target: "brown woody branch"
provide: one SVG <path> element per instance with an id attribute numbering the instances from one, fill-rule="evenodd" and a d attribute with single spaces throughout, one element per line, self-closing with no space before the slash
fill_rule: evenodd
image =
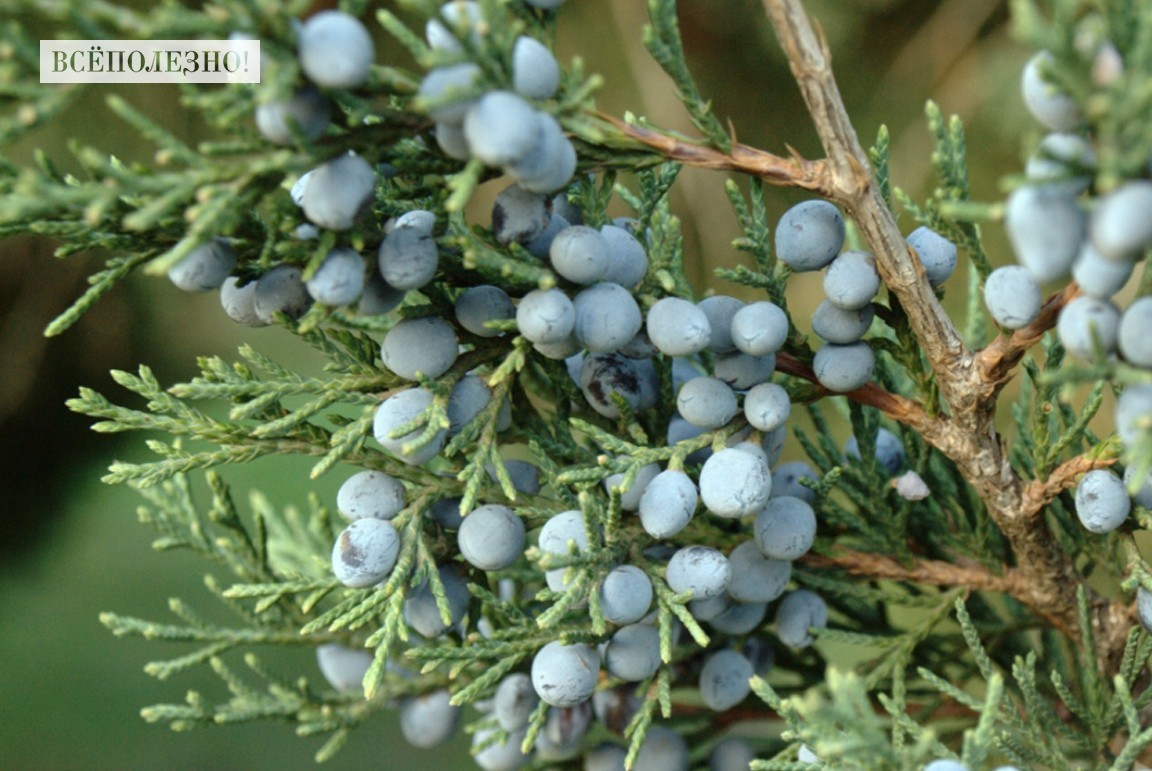
<path id="1" fill-rule="evenodd" d="M 829 198 L 842 206 L 856 224 L 876 255 L 879 272 L 890 292 L 898 298 L 933 370 L 941 376 L 956 369 L 968 354 L 960 335 L 927 281 L 922 264 L 908 246 L 872 175 L 870 161 L 852 126 L 832 72 L 830 56 L 825 39 L 814 30 L 798 0 L 762 0 L 777 37 L 790 63 L 793 76 L 799 86 L 826 154 L 833 185 Z M 939 388 L 949 403 L 955 403 L 963 394 L 963 388 L 946 377 L 939 377 Z"/>
<path id="2" fill-rule="evenodd" d="M 802 92 L 826 152 L 837 189 L 833 197 L 857 223 L 876 256 L 882 278 L 907 312 L 911 327 L 934 372 L 949 413 L 947 419 L 923 432 L 924 438 L 953 460 L 973 487 L 1012 546 L 1017 570 L 1030 588 L 1026 602 L 1032 610 L 1077 640 L 1079 630 L 1076 591 L 1084 583 L 1070 558 L 1059 547 L 1044 518 L 1036 516 L 1027 502 L 1025 485 L 1013 468 L 995 426 L 995 395 L 999 385 L 990 385 L 988 372 L 998 376 L 1024 353 L 1019 347 L 1028 343 L 1027 333 L 988 354 L 982 361 L 989 369 L 981 368 L 977 356 L 967 350 L 924 276 L 922 265 L 906 244 L 868 169 L 870 163 L 852 128 L 832 74 L 826 42 L 812 28 L 798 0 L 763 0 L 764 6 Z M 1114 671 L 1128 631 L 1113 624 L 1119 614 L 1093 594 L 1098 656 L 1108 672 Z M 1050 324 L 1058 310 L 1058 302 L 1049 304 L 1044 323 Z"/>
<path id="3" fill-rule="evenodd" d="M 854 221 L 875 255 L 883 281 L 905 310 L 914 333 L 936 377 L 946 408 L 940 417 L 931 418 L 919 404 L 870 385 L 847 395 L 916 429 L 926 441 L 956 463 L 1012 546 L 1015 562 L 1011 570 L 1011 593 L 1072 639 L 1079 639 L 1077 588 L 1084 583 L 1069 556 L 1062 551 L 1040 511 L 1084 469 L 1085 460 L 1071 460 L 1045 481 L 1025 483 L 1013 468 L 995 424 L 995 398 L 1028 348 L 1053 326 L 1061 308 L 1077 294 L 1075 284 L 1047 301 L 1037 321 L 1009 336 L 1002 336 L 978 353 L 968 350 L 926 279 L 921 262 L 905 241 L 870 172 L 870 162 L 852 127 L 832 73 L 826 41 L 811 26 L 798 0 L 761 0 L 804 97 L 827 156 L 823 161 L 777 156 L 736 143 L 729 154 L 604 116 L 629 138 L 683 164 L 755 175 L 770 183 L 807 189 L 839 204 Z M 1127 605 L 1103 600 L 1090 590 L 1098 655 L 1107 672 L 1115 671 L 1131 624 L 1131 610 Z M 780 370 L 814 381 L 811 371 L 788 356 L 777 356 Z"/>
<path id="4" fill-rule="evenodd" d="M 924 438 L 957 463 L 1011 543 L 1024 576 L 1048 592 L 1032 596 L 1030 606 L 1041 616 L 1060 619 L 1060 627 L 1075 632 L 1077 617 L 1074 588 L 1077 576 L 1069 559 L 1058 550 L 1043 518 L 1020 517 L 1023 485 L 1011 467 L 994 425 L 994 405 L 979 398 L 981 381 L 972 358 L 927 281 L 919 260 L 908 248 L 869 171 L 869 161 L 850 122 L 832 72 L 826 41 L 813 30 L 799 0 L 763 0 L 764 6 L 803 95 L 828 158 L 836 188 L 833 197 L 857 223 L 875 255 L 882 279 L 904 308 L 913 331 L 931 367 L 949 410 L 948 418 L 924 433 Z"/>

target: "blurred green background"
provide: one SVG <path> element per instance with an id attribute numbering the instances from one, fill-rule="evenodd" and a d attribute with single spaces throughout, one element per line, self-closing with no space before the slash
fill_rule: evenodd
<path id="1" fill-rule="evenodd" d="M 198 353 L 232 358 L 237 345 L 247 342 L 287 363 L 314 367 L 303 347 L 280 331 L 239 329 L 223 316 L 214 296 L 186 296 L 161 279 L 134 277 L 61 338 L 46 340 L 39 333 L 82 290 L 84 277 L 100 264 L 93 258 L 53 259 L 47 242 L 21 238 L 4 242 L 0 268 L 0 433 L 0 485 L 5 505 L 0 521 L 0 769 L 310 768 L 318 740 L 296 740 L 289 725 L 225 727 L 177 734 L 139 718 L 143 705 L 181 701 L 189 688 L 221 701 L 227 696 L 216 678 L 185 674 L 160 683 L 143 674 L 146 661 L 179 654 L 160 643 L 115 639 L 96 619 L 101 610 L 168 621 L 167 597 L 180 596 L 199 608 L 213 604 L 201 581 L 206 567 L 185 554 L 152 552 L 152 533 L 136 523 L 137 494 L 99 482 L 112 459 L 143 457 L 143 437 L 95 435 L 62 404 L 84 384 L 117 399 L 123 394 L 110 380 L 106 370 L 150 363 L 165 384 L 189 378 Z M 919 197 L 931 189 L 931 141 L 922 115 L 929 96 L 966 121 L 975 199 L 994 200 L 1000 175 L 1013 171 L 1038 135 L 1016 96 L 1017 74 L 1028 53 L 1010 39 L 1005 3 L 998 0 L 814 0 L 807 4 L 829 40 L 842 91 L 863 142 L 868 145 L 882 122 L 891 129 L 893 181 Z M 688 0 L 680 3 L 682 30 L 691 63 L 717 114 L 730 120 L 740 141 L 781 154 L 788 144 L 807 156 L 819 156 L 819 147 L 758 2 L 750 0 Z M 559 51 L 563 62 L 577 54 L 608 83 L 599 97 L 599 108 L 618 115 L 629 109 L 663 125 L 692 133 L 668 81 L 646 55 L 639 41 L 646 13 L 640 0 L 571 0 L 561 11 Z M 167 86 L 96 87 L 52 126 L 7 154 L 25 164 L 35 146 L 63 158 L 69 136 L 127 159 L 147 159 L 151 151 L 103 108 L 103 96 L 115 89 L 183 138 L 205 138 L 197 117 L 184 112 Z M 734 219 L 722 194 L 722 175 L 687 170 L 672 202 L 683 221 L 697 289 L 711 284 L 711 267 L 736 263 Z M 360 729 L 329 768 L 467 768 L 461 748 L 432 752 L 409 749 L 390 721 Z M 258 486 L 280 504 L 306 501 L 308 465 L 280 459 L 224 472 L 238 490 Z M 790 297 L 800 313 L 818 302 L 818 278 L 808 275 L 795 280 Z M 275 659 L 285 671 L 319 677 L 310 651 Z M 802 196 L 792 191 L 773 191 L 769 204 L 775 216 Z M 339 472 L 315 489 L 331 502 Z"/>

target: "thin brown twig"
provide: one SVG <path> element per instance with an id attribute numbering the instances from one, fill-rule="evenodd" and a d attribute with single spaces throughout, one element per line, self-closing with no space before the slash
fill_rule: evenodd
<path id="1" fill-rule="evenodd" d="M 1045 507 L 1063 491 L 1073 486 L 1079 476 L 1092 470 L 1109 467 L 1116 462 L 1117 458 L 1090 458 L 1084 455 L 1079 455 L 1059 465 L 1043 480 L 1038 479 L 1030 482 L 1025 486 L 1023 497 L 1023 512 L 1025 516 L 1038 517 Z"/>
<path id="2" fill-rule="evenodd" d="M 596 112 L 597 117 L 611 124 L 628 138 L 657 151 L 666 158 L 694 167 L 716 170 L 734 171 L 759 177 L 770 184 L 805 189 L 829 198 L 835 190 L 825 160 L 805 160 L 797 152 L 786 158 L 734 141 L 730 154 L 705 145 L 687 142 L 657 130 L 633 123 L 626 122 L 609 114 Z"/>
<path id="3" fill-rule="evenodd" d="M 768 707 L 737 707 L 718 714 L 706 707 L 696 704 L 689 704 L 673 701 L 673 716 L 700 716 L 710 718 L 712 726 L 717 729 L 724 729 L 739 723 L 771 721 L 784 719 L 775 711 Z M 929 719 L 952 718 L 970 718 L 979 713 L 964 705 L 947 698 L 936 705 Z M 910 702 L 905 705 L 905 713 L 911 715 L 926 705 Z M 887 709 L 878 703 L 872 706 L 878 715 L 889 716 Z"/>
<path id="4" fill-rule="evenodd" d="M 938 421 L 927 414 L 918 402 L 903 396 L 889 392 L 876 383 L 870 382 L 863 387 L 841 394 L 858 403 L 875 408 L 888 417 L 900 423 L 921 431 L 925 430 Z M 812 369 L 788 353 L 778 352 L 776 362 L 776 371 L 802 378 L 814 384 L 820 385 Z M 825 393 L 831 393 L 827 389 L 823 389 Z"/>
<path id="5" fill-rule="evenodd" d="M 847 549 L 838 549 L 832 554 L 820 555 L 809 552 L 797 561 L 809 566 L 823 568 L 839 568 L 853 575 L 870 578 L 902 581 L 946 587 L 964 587 L 974 590 L 993 591 L 1009 595 L 1031 607 L 1050 624 L 1065 634 L 1075 637 L 1079 630 L 1060 616 L 1045 613 L 1042 607 L 1038 607 L 1035 589 L 1027 575 L 1016 569 L 1006 567 L 1000 575 L 979 564 L 960 565 L 939 560 L 917 560 L 908 566 L 893 557 Z"/>
<path id="6" fill-rule="evenodd" d="M 1055 327 L 1060 311 L 1081 292 L 1077 283 L 1070 283 L 1062 291 L 1047 299 L 1038 316 L 1033 322 L 1009 335 L 1001 335 L 975 355 L 975 366 L 990 393 L 984 398 L 989 398 L 1010 379 L 1013 371 L 1028 350 L 1040 340 L 1046 332 Z"/>
<path id="7" fill-rule="evenodd" d="M 820 555 L 810 552 L 797 560 L 807 566 L 822 568 L 840 568 L 854 575 L 872 578 L 904 581 L 950 587 L 964 587 L 1020 595 L 1027 593 L 1021 576 L 1009 568 L 1002 574 L 994 573 L 980 565 L 963 566 L 939 560 L 917 560 L 909 566 L 890 556 L 847 549 L 838 549 L 832 554 Z"/>

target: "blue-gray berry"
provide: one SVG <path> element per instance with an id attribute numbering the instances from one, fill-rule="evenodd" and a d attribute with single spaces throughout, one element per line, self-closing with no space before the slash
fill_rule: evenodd
<path id="1" fill-rule="evenodd" d="M 1141 585 L 1137 590 L 1136 603 L 1138 619 L 1141 625 L 1147 632 L 1152 633 L 1152 592 L 1150 592 Z"/>
<path id="2" fill-rule="evenodd" d="M 417 748 L 425 749 L 439 746 L 450 739 L 458 725 L 461 708 L 450 704 L 451 694 L 447 689 L 438 689 L 425 694 L 408 697 L 401 701 L 398 708 L 402 733 L 407 742 Z"/>
<path id="3" fill-rule="evenodd" d="M 373 518 L 356 519 L 345 528 L 337 538 L 332 550 L 331 561 L 335 577 L 342 583 L 351 588 L 364 588 L 379 583 L 391 572 L 399 555 L 400 537 L 394 526 L 389 521 Z"/>
<path id="4" fill-rule="evenodd" d="M 329 253 L 310 279 L 305 282 L 308 292 L 316 301 L 333 306 L 341 306 L 353 303 L 361 296 L 365 282 L 365 260 L 353 249 L 345 247 L 337 247 Z"/>
<path id="5" fill-rule="evenodd" d="M 827 300 L 823 300 L 817 307 L 813 315 L 812 328 L 815 334 L 829 343 L 844 345 L 854 343 L 860 340 L 868 330 L 874 317 L 874 308 L 871 303 L 857 310 L 846 311 L 837 307 Z"/>
<path id="6" fill-rule="evenodd" d="M 625 511 L 637 511 L 642 496 L 650 483 L 660 472 L 659 466 L 655 462 L 643 466 L 638 470 L 630 486 L 621 492 L 621 508 Z M 604 489 L 609 492 L 621 487 L 625 478 L 625 473 L 621 472 L 606 477 L 603 482 Z"/>
<path id="7" fill-rule="evenodd" d="M 439 260 L 439 252 L 437 244 L 429 231 L 414 227 L 397 227 L 385 236 L 378 249 L 377 258 L 380 274 L 389 285 L 399 290 L 417 289 L 426 285 L 435 275 Z"/>
<path id="8" fill-rule="evenodd" d="M 352 152 L 348 152 L 314 169 L 302 196 L 302 207 L 307 218 L 319 227 L 340 231 L 347 230 L 370 209 L 374 198 L 377 179 L 376 173 L 364 159 Z"/>
<path id="9" fill-rule="evenodd" d="M 1139 367 L 1152 368 L 1152 296 L 1144 296 L 1131 303 L 1121 316 L 1117 335 L 1119 350 L 1127 361 Z"/>
<path id="10" fill-rule="evenodd" d="M 1026 106 L 1036 119 L 1046 127 L 1054 131 L 1069 131 L 1079 126 L 1084 118 L 1075 100 L 1048 80 L 1046 72 L 1053 62 L 1052 54 L 1047 51 L 1039 51 L 1029 59 L 1023 70 L 1021 78 L 1021 93 Z"/>
<path id="11" fill-rule="evenodd" d="M 376 316 L 388 314 L 401 303 L 406 295 L 406 291 L 397 289 L 388 284 L 380 274 L 378 270 L 372 270 L 365 284 L 363 291 L 357 304 L 357 314 L 364 316 Z"/>
<path id="12" fill-rule="evenodd" d="M 579 292 L 574 299 L 575 321 L 573 330 L 577 338 L 587 350 L 593 353 L 607 353 L 615 351 L 628 342 L 639 332 L 643 322 L 641 311 L 631 293 L 620 285 L 609 282 L 601 282 Z"/>
<path id="13" fill-rule="evenodd" d="M 1131 501 L 1123 481 L 1113 472 L 1107 469 L 1097 469 L 1086 473 L 1076 488 L 1075 497 L 1076 514 L 1084 528 L 1090 532 L 1098 534 L 1108 533 L 1118 528 L 1127 518 L 1131 509 Z"/>
<path id="14" fill-rule="evenodd" d="M 858 310 L 870 304 L 877 293 L 881 283 L 874 254 L 864 251 L 848 251 L 840 254 L 829 265 L 823 279 L 823 290 L 829 302 L 837 307 L 847 311 Z"/>
<path id="15" fill-rule="evenodd" d="M 495 726 L 485 726 L 476 730 L 472 737 L 473 761 L 485 771 L 517 771 L 532 762 L 532 755 L 523 753 L 521 745 L 525 738 L 527 729 L 523 728 L 510 733 L 505 742 L 493 741 L 495 733 L 500 729 Z M 484 746 L 482 750 L 475 749 Z"/>
<path id="16" fill-rule="evenodd" d="M 524 188 L 536 193 L 551 194 L 566 186 L 575 172 L 577 159 L 575 149 L 557 120 L 547 112 L 536 112 L 536 142 L 526 155 L 505 167 L 506 172 Z"/>
<path id="17" fill-rule="evenodd" d="M 395 517 L 404 507 L 405 488 L 401 482 L 390 475 L 378 470 L 365 470 L 354 474 L 342 483 L 337 493 L 337 508 L 347 519 L 352 520 L 368 517 L 389 520 Z"/>
<path id="18" fill-rule="evenodd" d="M 473 157 L 490 166 L 504 166 L 518 162 L 534 151 L 539 141 L 539 124 L 536 109 L 521 97 L 513 93 L 504 91 L 491 91 L 483 96 L 467 110 L 463 124 L 464 134 Z"/>
<path id="19" fill-rule="evenodd" d="M 1010 243 L 1020 264 L 1024 266 L 1040 284 L 1060 280 L 1069 273 L 1086 235 L 1086 218 L 1075 197 L 1066 190 L 1057 186 L 1041 186 L 1025 185 L 1014 190 L 1007 199 L 1005 213 L 1005 225 Z"/>
<path id="20" fill-rule="evenodd" d="M 711 327 L 705 312 L 692 302 L 675 297 L 664 297 L 649 308 L 646 319 L 646 330 L 651 341 L 661 352 L 669 356 L 689 356 L 705 349 L 711 341 Z"/>
<path id="21" fill-rule="evenodd" d="M 718 428 L 728 423 L 738 411 L 737 399 L 731 387 L 718 378 L 706 377 L 696 377 L 686 382 L 680 389 L 677 395 L 677 409 L 681 416 L 693 424 L 708 429 Z"/>
<path id="22" fill-rule="evenodd" d="M 844 243 L 845 229 L 843 218 L 835 206 L 823 200 L 809 200 L 796 205 L 787 210 L 778 223 L 775 236 L 776 257 L 797 272 L 821 270 L 836 257 Z"/>
<path id="23" fill-rule="evenodd" d="M 1138 442 L 1152 430 L 1152 384 L 1135 384 L 1127 386 L 1116 402 L 1114 421 L 1118 435 L 1125 445 L 1130 446 Z"/>
<path id="24" fill-rule="evenodd" d="M 739 544 L 728 556 L 732 577 L 728 587 L 728 594 L 732 600 L 743 603 L 766 603 L 774 601 L 783 593 L 791 576 L 792 562 L 788 560 L 767 558 L 763 553 L 754 539 Z"/>
<path id="25" fill-rule="evenodd" d="M 216 238 L 195 248 L 169 269 L 168 276 L 172 283 L 182 290 L 190 292 L 203 292 L 219 289 L 235 267 L 237 258 L 234 250 L 226 239 Z"/>
<path id="26" fill-rule="evenodd" d="M 698 493 L 696 485 L 687 474 L 679 470 L 668 469 L 657 474 L 647 486 L 639 502 L 639 514 L 642 525 L 649 534 L 656 538 L 668 538 L 682 530 L 690 521 L 694 513 L 698 500 Z"/>
<path id="27" fill-rule="evenodd" d="M 585 357 L 580 372 L 581 389 L 589 405 L 601 415 L 612 418 L 619 417 L 620 412 L 614 400 L 614 395 L 622 397 L 632 410 L 642 409 L 653 404 L 658 394 L 658 375 L 649 360 L 632 360 L 615 353 L 598 353 Z"/>
<path id="28" fill-rule="evenodd" d="M 266 326 L 271 322 L 263 320 L 255 310 L 255 294 L 257 282 L 252 280 L 241 286 L 237 277 L 228 277 L 220 287 L 220 302 L 226 314 L 234 321 L 248 327 L 259 327 Z"/>
<path id="29" fill-rule="evenodd" d="M 650 727 L 647 732 L 633 766 L 633 771 L 686 771 L 689 767 L 689 750 L 686 740 L 676 731 L 665 726 L 658 725 Z"/>
<path id="30" fill-rule="evenodd" d="M 330 121 L 331 107 L 329 100 L 313 87 L 306 86 L 296 90 L 291 97 L 258 104 L 255 111 L 256 126 L 261 135 L 275 144 L 286 146 L 293 143 L 297 135 L 309 142 L 321 138 Z"/>
<path id="31" fill-rule="evenodd" d="M 532 685 L 531 678 L 525 673 L 516 672 L 505 676 L 497 687 L 493 701 L 493 712 L 501 727 L 510 732 L 518 730 L 526 727 L 539 699 Z"/>
<path id="32" fill-rule="evenodd" d="M 432 393 L 422 388 L 412 388 L 392 395 L 383 401 L 377 409 L 374 420 L 374 436 L 383 447 L 410 465 L 419 465 L 433 458 L 443 446 L 445 435 L 444 428 L 436 431 L 429 442 L 408 452 L 404 451 L 405 446 L 412 444 L 425 433 L 425 427 L 419 427 L 397 437 L 392 434 L 420 418 L 431 405 L 434 398 Z"/>
<path id="33" fill-rule="evenodd" d="M 618 629 L 609 640 L 604 653 L 605 666 L 611 675 L 627 682 L 637 682 L 646 679 L 654 674 L 661 664 L 659 631 L 655 627 L 644 624 L 629 624 Z"/>
<path id="34" fill-rule="evenodd" d="M 480 4 L 474 0 L 451 0 L 440 7 L 438 17 L 429 18 L 425 26 L 425 37 L 431 49 L 462 54 L 465 49 L 458 39 L 458 35 L 468 36 L 475 45 L 481 44 L 484 18 Z"/>
<path id="35" fill-rule="evenodd" d="M 728 737 L 715 746 L 709 756 L 709 771 L 747 771 L 755 757 L 755 753 L 750 745 L 742 739 L 735 737 Z"/>
<path id="36" fill-rule="evenodd" d="M 750 680 L 754 673 L 751 664 L 747 658 L 737 651 L 729 649 L 723 649 L 708 655 L 701 670 L 698 683 L 701 699 L 709 709 L 719 712 L 729 710 L 744 700 L 751 692 Z"/>
<path id="37" fill-rule="evenodd" d="M 302 279 L 302 269 L 295 265 L 282 264 L 273 267 L 257 280 L 253 292 L 253 309 L 256 315 L 263 324 L 274 324 L 277 314 L 283 314 L 290 319 L 299 319 L 311 306 L 313 301 Z"/>
<path id="38" fill-rule="evenodd" d="M 372 38 L 365 26 L 355 17 L 339 11 L 327 10 L 313 15 L 301 26 L 298 36 L 298 53 L 302 70 L 314 83 L 327 88 L 354 88 L 364 83 L 368 76 L 375 54 Z"/>
<path id="39" fill-rule="evenodd" d="M 549 222 L 548 199 L 544 196 L 517 184 L 512 184 L 504 189 L 495 199 L 491 214 L 493 234 L 500 243 L 505 244 L 516 242 L 522 244 L 530 243 L 544 232 Z"/>
<path id="40" fill-rule="evenodd" d="M 995 322 L 999 325 L 1011 330 L 1019 329 L 1033 322 L 1038 316 L 1043 300 L 1040 286 L 1031 272 L 1024 267 L 1016 265 L 998 267 L 990 273 L 985 281 L 984 294 L 985 304 Z"/>
<path id="41" fill-rule="evenodd" d="M 800 589 L 789 593 L 781 601 L 776 611 L 775 624 L 777 635 L 784 644 L 794 648 L 806 648 L 814 641 L 809 631 L 810 627 L 824 628 L 827 624 L 827 606 L 820 596 L 808 590 Z"/>
<path id="42" fill-rule="evenodd" d="M 1117 346 L 1120 314 L 1116 306 L 1109 301 L 1086 296 L 1081 296 L 1072 300 L 1061 310 L 1057 325 L 1057 336 L 1067 352 L 1073 356 L 1085 360 L 1093 360 L 1098 352 L 1106 356 L 1114 352 Z"/>
<path id="43" fill-rule="evenodd" d="M 322 674 L 331 686 L 339 691 L 350 693 L 355 692 L 363 693 L 363 679 L 375 658 L 368 650 L 351 648 L 335 643 L 327 643 L 316 647 L 317 662 Z"/>
<path id="44" fill-rule="evenodd" d="M 577 552 L 586 551 L 589 547 L 583 513 L 578 510 L 568 510 L 554 515 L 545 523 L 538 537 L 538 548 L 545 554 L 568 556 L 574 547 Z M 572 580 L 567 566 L 545 570 L 545 577 L 550 590 L 557 592 L 564 592 Z"/>
<path id="45" fill-rule="evenodd" d="M 446 623 L 438 607 L 431 584 L 426 580 L 415 589 L 410 591 L 405 599 L 403 614 L 405 620 L 412 629 L 425 638 L 432 639 L 439 637 L 462 620 L 467 610 L 471 597 L 467 587 L 467 583 L 453 566 L 438 566 L 437 570 L 443 589 L 450 617 Z"/>
<path id="46" fill-rule="evenodd" d="M 714 295 L 700 301 L 697 305 L 704 313 L 708 320 L 711 333 L 708 349 L 715 353 L 728 353 L 737 350 L 731 331 L 733 320 L 737 312 L 745 306 L 744 302 L 734 297 L 723 295 Z"/>
<path id="47" fill-rule="evenodd" d="M 786 314 L 779 306 L 769 301 L 759 301 L 747 304 L 736 311 L 731 320 L 730 333 L 736 348 L 749 355 L 761 356 L 776 352 L 781 348 L 787 338 L 789 330 L 789 322 Z"/>
<path id="48" fill-rule="evenodd" d="M 693 545 L 679 549 L 670 559 L 666 568 L 666 578 L 669 588 L 676 593 L 691 591 L 693 599 L 707 599 L 718 596 L 725 592 L 729 584 L 731 576 L 729 563 L 724 554 L 715 548 L 698 545 Z"/>
<path id="49" fill-rule="evenodd" d="M 611 623 L 624 625 L 637 622 L 647 614 L 653 599 L 653 588 L 650 579 L 646 573 L 635 565 L 621 565 L 609 572 L 602 582 L 599 595 L 601 610 L 605 619 Z"/>
<path id="50" fill-rule="evenodd" d="M 740 445 L 719 450 L 706 460 L 701 470 L 699 480 L 701 498 L 706 508 L 715 515 L 726 518 L 737 518 L 754 514 L 769 500 L 771 491 L 771 474 L 766 455 L 760 448 L 749 445 Z"/>
<path id="51" fill-rule="evenodd" d="M 762 383 L 752 388 L 745 394 L 743 407 L 744 413 L 750 425 L 761 431 L 771 431 L 785 424 L 791 413 L 791 402 L 788 392 L 780 385 L 773 383 Z"/>
<path id="52" fill-rule="evenodd" d="M 434 316 L 401 320 L 385 335 L 382 345 L 382 357 L 384 365 L 391 371 L 404 379 L 415 380 L 421 375 L 430 378 L 438 377 L 449 369 L 456 360 L 458 352 L 458 340 L 452 325 L 444 319 Z"/>
<path id="53" fill-rule="evenodd" d="M 482 77 L 482 72 L 478 65 L 470 61 L 435 68 L 429 71 L 422 80 L 417 91 L 418 102 L 435 122 L 462 125 L 469 107 L 475 102 Z"/>
<path id="54" fill-rule="evenodd" d="M 521 335 L 530 341 L 536 343 L 558 343 L 569 337 L 574 331 L 576 320 L 576 309 L 570 298 L 560 289 L 536 289 L 528 293 L 521 299 L 516 311 L 516 321 Z"/>
<path id="55" fill-rule="evenodd" d="M 488 504 L 477 508 L 465 516 L 456 536 L 461 554 L 471 565 L 486 571 L 502 570 L 516 562 L 523 553 L 525 545 L 525 525 L 512 509 L 498 504 Z"/>
<path id="56" fill-rule="evenodd" d="M 546 645 L 538 651 L 532 661 L 531 676 L 533 685 L 540 699 L 553 706 L 573 706 L 588 699 L 595 689 L 600 669 L 600 660 L 595 650 L 582 643 L 566 645 L 558 640 Z"/>
<path id="57" fill-rule="evenodd" d="M 896 475 L 905 464 L 906 456 L 902 441 L 897 435 L 882 427 L 878 429 L 874 446 L 875 450 L 875 457 L 890 475 Z M 849 459 L 860 460 L 861 456 L 858 440 L 853 435 L 846 442 L 843 448 L 844 456 Z"/>
<path id="58" fill-rule="evenodd" d="M 838 393 L 842 393 L 855 390 L 864 386 L 871 380 L 875 365 L 875 358 L 872 350 L 866 342 L 858 342 L 846 345 L 827 344 L 817 351 L 813 363 L 813 369 L 817 379 L 828 390 Z"/>
<path id="59" fill-rule="evenodd" d="M 611 262 L 611 256 L 606 239 L 596 228 L 580 225 L 568 227 L 556 234 L 549 248 L 549 256 L 553 269 L 563 277 L 578 284 L 590 285 L 602 280 Z"/>
<path id="60" fill-rule="evenodd" d="M 1109 259 L 1104 257 L 1092 246 L 1091 242 L 1085 242 L 1072 267 L 1072 276 L 1086 295 L 1106 300 L 1114 296 L 1126 285 L 1134 270 L 1134 262 L 1129 259 Z"/>
<path id="61" fill-rule="evenodd" d="M 1152 209 L 1152 180 L 1129 180 L 1102 198 L 1091 219 L 1090 229 L 1092 244 L 1103 258 L 1115 260 L 1131 260 L 1140 256 L 1152 241 L 1152 217 L 1147 216 Z"/>
<path id="62" fill-rule="evenodd" d="M 792 561 L 800 558 L 810 550 L 815 537 L 817 526 L 815 512 L 807 502 L 799 498 L 780 496 L 769 500 L 756 516 L 754 527 L 755 541 L 764 557 L 775 560 Z"/>
<path id="63" fill-rule="evenodd" d="M 560 69 L 555 57 L 547 46 L 535 39 L 527 36 L 519 36 L 513 46 L 512 59 L 512 69 L 513 87 L 517 93 L 529 98 L 542 100 L 549 99 L 555 94 L 560 82 Z"/>
<path id="64" fill-rule="evenodd" d="M 611 258 L 603 280 L 612 282 L 630 289 L 634 287 L 645 277 L 648 267 L 647 254 L 643 246 L 631 232 L 624 228 L 611 224 L 605 224 L 600 230 L 608 245 Z"/>
<path id="65" fill-rule="evenodd" d="M 782 463 L 773 470 L 772 497 L 789 496 L 801 499 L 811 504 L 815 501 L 816 494 L 815 490 L 800 483 L 800 479 L 808 479 L 819 482 L 820 478 L 819 474 L 806 461 L 792 461 L 786 463 Z"/>
<path id="66" fill-rule="evenodd" d="M 745 391 L 768 381 L 776 369 L 776 354 L 771 353 L 761 356 L 754 356 L 741 352 L 719 355 L 714 362 L 714 373 L 716 378 L 722 381 L 735 391 Z"/>
<path id="67" fill-rule="evenodd" d="M 500 336 L 504 333 L 489 327 L 489 322 L 502 321 L 516 318 L 516 309 L 507 293 L 502 288 L 491 285 L 478 285 L 469 288 L 456 299 L 454 306 L 455 316 L 459 324 L 466 330 L 480 337 L 490 338 Z"/>
<path id="68" fill-rule="evenodd" d="M 1152 510 L 1152 471 L 1148 472 L 1140 483 L 1136 485 L 1135 478 L 1135 466 L 1128 466 L 1125 470 L 1123 478 L 1126 489 L 1130 492 L 1133 503 L 1147 509 Z"/>
<path id="69" fill-rule="evenodd" d="M 915 250 L 923 265 L 930 284 L 935 288 L 941 285 L 953 274 L 957 261 L 957 248 L 952 242 L 925 226 L 921 226 L 912 232 L 906 239 L 907 244 Z"/>

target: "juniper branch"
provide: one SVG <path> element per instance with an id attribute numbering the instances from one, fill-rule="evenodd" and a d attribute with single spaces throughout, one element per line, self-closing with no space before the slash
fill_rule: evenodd
<path id="1" fill-rule="evenodd" d="M 1079 639 L 1075 588 L 1084 585 L 1069 556 L 1062 551 L 1043 517 L 1029 516 L 1024 503 L 1024 483 L 1012 467 L 994 423 L 994 399 L 990 399 L 979 367 L 930 287 L 920 263 L 907 246 L 868 169 L 870 165 L 847 116 L 832 73 L 826 42 L 813 30 L 798 0 L 764 0 L 765 9 L 793 70 L 828 156 L 835 187 L 831 198 L 845 208 L 876 255 L 881 277 L 908 315 L 914 333 L 937 377 L 938 385 L 951 413 L 948 420 L 923 432 L 923 437 L 957 464 L 1012 545 L 1018 565 L 1032 587 L 1027 605 L 1044 618 L 1052 619 L 1074 639 Z M 1114 612 L 1097 599 L 1097 654 L 1110 672 L 1122 650 L 1127 630 L 1113 627 Z"/>

